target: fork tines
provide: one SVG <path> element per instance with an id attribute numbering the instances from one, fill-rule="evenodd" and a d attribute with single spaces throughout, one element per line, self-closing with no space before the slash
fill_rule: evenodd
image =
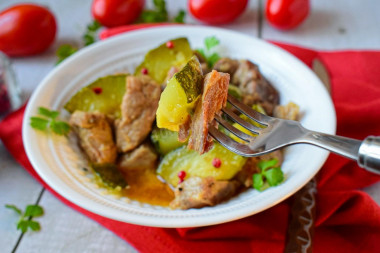
<path id="1" fill-rule="evenodd" d="M 243 119 L 234 113 L 231 109 L 227 108 L 222 108 L 223 115 L 226 115 L 231 121 L 235 122 L 249 131 L 252 135 L 246 133 L 240 130 L 227 121 L 222 116 L 216 115 L 215 120 L 222 126 L 231 133 L 240 138 L 244 143 L 238 142 L 232 139 L 229 135 L 222 132 L 210 124 L 209 128 L 209 132 L 211 136 L 225 147 L 235 153 L 242 155 L 247 156 L 247 154 L 254 154 L 247 144 L 254 140 L 256 135 L 260 135 L 262 131 L 268 124 L 268 119 L 269 117 L 256 111 L 240 102 L 236 99 L 230 95 L 228 95 L 228 102 L 240 112 L 246 116 L 250 119 L 263 126 L 259 127 L 248 122 Z"/>

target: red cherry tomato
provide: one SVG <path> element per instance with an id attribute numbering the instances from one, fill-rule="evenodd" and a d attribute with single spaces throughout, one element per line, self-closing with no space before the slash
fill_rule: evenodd
<path id="1" fill-rule="evenodd" d="M 111 27 L 119 26 L 124 25 L 131 23 L 137 19 L 140 15 L 143 9 L 145 4 L 145 0 L 94 0 L 92 4 L 92 8 L 91 9 L 93 17 L 100 23 L 104 26 Z"/>
<path id="2" fill-rule="evenodd" d="M 248 0 L 189 0 L 188 7 L 192 15 L 197 19 L 205 23 L 212 24 L 220 24 L 227 23 L 231 22 L 241 15 L 247 6 Z"/>
<path id="3" fill-rule="evenodd" d="M 309 0 L 268 0 L 266 4 L 266 17 L 270 24 L 277 28 L 285 30 L 293 28 L 297 26 L 305 20 L 308 15 L 310 8 L 310 4 Z"/>
<path id="4" fill-rule="evenodd" d="M 55 18 L 51 12 L 46 8 L 33 4 L 22 4 L 18 5 L 15 5 L 5 10 L 0 13 L 0 51 L 2 51 L 9 56 L 24 56 L 37 54 L 43 52 L 51 45 L 55 38 L 56 32 L 56 23 Z"/>

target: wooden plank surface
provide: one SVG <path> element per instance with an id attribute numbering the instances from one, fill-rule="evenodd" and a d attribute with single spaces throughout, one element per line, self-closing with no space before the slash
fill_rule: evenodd
<path id="1" fill-rule="evenodd" d="M 134 248 L 108 230 L 90 219 L 67 206 L 58 200 L 49 192 L 45 191 L 39 204 L 44 207 L 45 215 L 37 220 L 41 223 L 42 230 L 38 232 L 26 233 L 23 237 L 18 247 L 16 252 L 36 252 L 40 253 L 61 252 L 92 252 L 132 253 L 137 251 Z"/>
<path id="2" fill-rule="evenodd" d="M 45 215 L 38 219 L 43 229 L 39 232 L 28 233 L 20 238 L 20 232 L 16 230 L 15 224 L 17 217 L 10 210 L 0 207 L 0 242 L 1 252 L 11 252 L 21 238 L 15 252 L 136 252 L 132 247 L 109 231 L 86 217 L 66 206 L 46 191 L 41 193 L 42 187 L 23 170 L 9 155 L 0 143 L 0 206 L 9 203 L 24 207 L 28 204 L 34 203 L 38 200 L 45 210 Z M 372 0 L 357 1 L 337 0 L 333 1 L 327 0 L 312 1 L 313 5 L 313 10 L 311 15 L 303 25 L 293 31 L 283 32 L 275 30 L 265 21 L 263 11 L 264 0 L 251 0 L 249 7 L 243 15 L 234 23 L 223 27 L 255 36 L 261 34 L 263 38 L 292 43 L 315 48 L 328 49 L 361 48 L 371 48 L 380 49 L 380 17 L 376 12 L 380 7 L 380 1 Z M 57 16 L 59 27 L 58 37 L 52 48 L 42 55 L 25 58 L 14 59 L 13 64 L 19 82 L 27 98 L 44 77 L 54 66 L 55 58 L 54 53 L 58 46 L 67 42 L 79 45 L 86 25 L 91 21 L 90 10 L 91 0 L 67 0 L 63 1 L 31 0 L 35 2 L 49 6 Z M 180 8 L 186 9 L 186 1 L 167 0 L 170 15 L 174 15 Z M 380 204 L 380 183 L 365 190 Z M 0 1 L 0 9 L 21 2 L 26 2 L 21 0 Z M 186 19 L 187 23 L 199 23 L 188 15 Z M 149 7 L 151 2 L 147 0 Z"/>
<path id="3" fill-rule="evenodd" d="M 11 252 L 18 241 L 21 235 L 20 231 L 16 230 L 16 223 L 18 219 L 18 215 L 14 212 L 4 207 L 7 204 L 13 204 L 23 210 L 28 204 L 34 204 L 37 200 L 43 188 L 21 167 L 13 159 L 5 148 L 1 142 L 0 144 L 0 252 Z"/>

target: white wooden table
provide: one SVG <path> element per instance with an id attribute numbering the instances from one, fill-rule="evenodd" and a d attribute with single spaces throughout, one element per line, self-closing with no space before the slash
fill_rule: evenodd
<path id="1" fill-rule="evenodd" d="M 131 246 L 100 225 L 63 204 L 42 187 L 22 168 L 18 165 L 0 142 L 0 252 L 137 252 Z M 291 43 L 318 49 L 380 49 L 380 1 L 374 0 L 312 0 L 312 11 L 306 22 L 295 30 L 284 32 L 276 30 L 266 22 L 264 12 L 265 0 L 250 0 L 249 6 L 243 15 L 234 23 L 222 27 L 239 31 L 257 37 Z M 24 92 L 24 96 L 28 97 L 47 73 L 54 68 L 55 59 L 55 50 L 63 43 L 73 43 L 79 45 L 86 26 L 91 20 L 90 7 L 92 0 L 66 0 L 62 1 L 36 0 L 27 0 L 48 6 L 56 15 L 58 23 L 58 36 L 53 46 L 46 52 L 37 56 L 13 59 L 13 65 L 19 84 Z M 42 228 L 40 232 L 29 232 L 23 235 L 16 228 L 17 216 L 3 206 L 8 203 L 17 205 L 22 208 L 29 204 L 37 203 L 43 206 L 46 214 L 38 219 Z M 167 0 L 169 13 L 173 15 L 181 8 L 186 8 L 186 0 Z M 365 189 L 380 204 L 380 183 Z M 0 10 L 26 0 L 0 0 Z M 198 23 L 188 15 L 186 19 L 187 23 Z M 152 0 L 147 0 L 149 7 Z"/>

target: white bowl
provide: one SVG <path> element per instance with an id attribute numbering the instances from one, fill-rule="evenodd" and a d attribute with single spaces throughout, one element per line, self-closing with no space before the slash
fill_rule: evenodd
<path id="1" fill-rule="evenodd" d="M 54 69 L 41 83 L 30 98 L 25 114 L 23 125 L 23 140 L 28 157 L 37 172 L 47 184 L 64 197 L 83 208 L 108 218 L 135 224 L 163 227 L 194 227 L 221 223 L 245 217 L 262 211 L 280 202 L 293 194 L 309 181 L 319 170 L 328 156 L 328 152 L 309 145 L 297 145 L 287 148 L 283 168 L 287 180 L 279 186 L 270 188 L 262 192 L 250 189 L 227 201 L 213 207 L 185 210 L 177 210 L 141 203 L 124 198 L 117 198 L 98 187 L 91 179 L 91 174 L 84 172 L 81 168 L 87 165 L 77 146 L 69 139 L 52 134 L 45 134 L 30 128 L 30 117 L 37 115 L 38 107 L 42 106 L 60 111 L 63 118 L 68 119 L 68 113 L 62 108 L 70 97 L 81 88 L 100 77 L 117 72 L 128 71 L 132 73 L 147 51 L 168 40 L 179 37 L 187 37 L 193 48 L 201 48 L 205 37 L 214 35 L 221 41 L 222 55 L 238 59 L 248 59 L 258 64 L 263 73 L 280 92 L 282 104 L 292 101 L 299 105 L 303 115 L 302 124 L 309 129 L 334 134 L 336 125 L 334 108 L 329 95 L 320 81 L 305 65 L 293 56 L 281 49 L 264 41 L 232 31 L 207 27 L 187 26 L 153 28 L 130 32 L 97 43 L 81 50 Z"/>

